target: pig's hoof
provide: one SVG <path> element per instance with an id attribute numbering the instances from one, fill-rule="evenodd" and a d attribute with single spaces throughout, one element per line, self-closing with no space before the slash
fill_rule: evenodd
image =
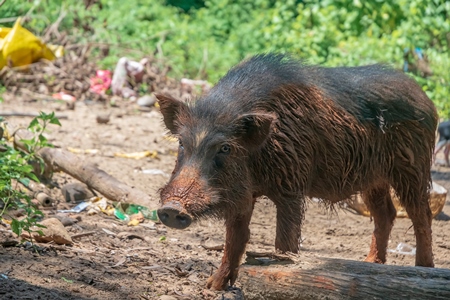
<path id="1" fill-rule="evenodd" d="M 207 288 L 214 290 L 225 290 L 228 288 L 228 284 L 229 280 L 228 276 L 224 276 L 218 271 L 210 277 L 208 278 L 207 283 Z"/>

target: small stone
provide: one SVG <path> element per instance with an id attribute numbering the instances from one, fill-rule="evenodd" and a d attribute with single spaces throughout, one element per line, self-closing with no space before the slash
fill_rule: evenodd
<path id="1" fill-rule="evenodd" d="M 152 95 L 144 95 L 137 100 L 137 104 L 140 106 L 149 107 L 154 106 L 154 105 L 156 102 L 156 97 L 155 97 Z"/>
<path id="2" fill-rule="evenodd" d="M 86 185 L 82 183 L 74 182 L 76 183 L 71 183 L 67 184 L 62 187 L 61 191 L 66 201 L 66 202 L 70 202 L 74 203 L 87 200 L 95 196 L 93 192 Z"/>
<path id="3" fill-rule="evenodd" d="M 110 120 L 110 115 L 109 113 L 107 114 L 98 114 L 96 118 L 97 123 L 102 124 L 107 124 Z"/>

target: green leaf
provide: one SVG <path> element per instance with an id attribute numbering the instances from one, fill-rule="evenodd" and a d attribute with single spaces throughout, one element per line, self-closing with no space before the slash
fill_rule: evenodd
<path id="1" fill-rule="evenodd" d="M 40 145 L 45 146 L 45 145 L 47 141 L 47 139 L 44 135 L 40 134 L 39 133 L 38 137 L 40 144 Z"/>
<path id="2" fill-rule="evenodd" d="M 30 182 L 30 179 L 28 178 L 20 178 L 19 181 L 20 182 L 25 186 L 28 187 Z"/>
<path id="3" fill-rule="evenodd" d="M 40 182 L 39 178 L 33 173 L 28 173 L 27 176 L 29 177 L 33 180 L 37 182 Z"/>
<path id="4" fill-rule="evenodd" d="M 62 126 L 58 118 L 54 117 L 50 119 L 50 124 L 54 124 L 57 125 Z"/>
<path id="5" fill-rule="evenodd" d="M 61 277 L 62 280 L 68 283 L 73 283 L 73 280 L 66 279 L 65 277 Z"/>
<path id="6" fill-rule="evenodd" d="M 39 122 L 37 118 L 38 117 L 34 118 L 33 119 L 30 123 L 28 127 L 28 129 L 32 129 L 39 125 Z"/>
<path id="7" fill-rule="evenodd" d="M 44 235 L 43 231 L 39 230 L 35 230 L 37 231 L 33 231 L 39 234 L 40 236 L 44 236 Z"/>
<path id="8" fill-rule="evenodd" d="M 16 219 L 12 219 L 11 228 L 11 229 L 17 236 L 21 236 L 22 230 L 22 223 Z"/>

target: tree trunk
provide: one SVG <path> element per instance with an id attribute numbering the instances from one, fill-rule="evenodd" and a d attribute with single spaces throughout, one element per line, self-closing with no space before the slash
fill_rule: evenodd
<path id="1" fill-rule="evenodd" d="M 450 299 L 450 270 L 446 269 L 384 265 L 363 262 L 338 259 L 302 258 L 302 262 L 292 265 L 263 266 L 241 265 L 238 278 L 246 300 L 257 299 L 281 299 L 285 300 L 294 299 L 393 299 Z"/>

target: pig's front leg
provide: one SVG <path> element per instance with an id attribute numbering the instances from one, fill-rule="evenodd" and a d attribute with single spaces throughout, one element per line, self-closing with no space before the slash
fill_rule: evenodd
<path id="1" fill-rule="evenodd" d="M 226 220 L 226 241 L 221 265 L 217 271 L 207 280 L 207 287 L 216 290 L 223 290 L 227 288 L 228 284 L 233 285 L 237 277 L 239 264 L 250 236 L 250 232 L 249 225 L 253 209 L 250 209 L 248 213 L 244 215 L 240 215 L 235 218 L 230 218 Z"/>

